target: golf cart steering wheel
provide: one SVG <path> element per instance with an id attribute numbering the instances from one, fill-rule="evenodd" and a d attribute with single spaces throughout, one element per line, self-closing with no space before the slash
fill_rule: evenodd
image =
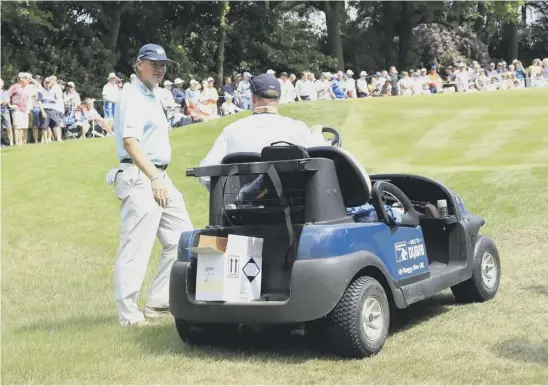
<path id="1" fill-rule="evenodd" d="M 389 226 L 395 225 L 388 214 L 384 206 L 387 205 L 387 201 L 398 202 L 401 206 L 403 210 L 402 221 L 401 225 L 406 226 L 419 226 L 419 218 L 409 198 L 396 186 L 386 181 L 377 181 L 373 186 L 371 194 L 372 196 L 373 205 L 377 214 L 379 221 L 383 222 Z"/>
<path id="2" fill-rule="evenodd" d="M 338 131 L 332 128 L 328 127 L 322 127 L 322 134 L 324 133 L 328 133 L 334 135 L 333 139 L 327 141 L 330 142 L 332 146 L 337 147 L 342 147 L 342 137 Z"/>

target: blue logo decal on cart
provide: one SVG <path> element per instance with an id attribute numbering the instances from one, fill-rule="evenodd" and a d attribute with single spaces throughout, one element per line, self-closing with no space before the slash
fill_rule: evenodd
<path id="1" fill-rule="evenodd" d="M 410 240 L 398 242 L 394 244 L 396 262 L 398 263 L 398 268 L 397 272 L 400 279 L 422 273 L 427 271 L 428 267 L 425 244 L 423 238 L 415 238 Z"/>

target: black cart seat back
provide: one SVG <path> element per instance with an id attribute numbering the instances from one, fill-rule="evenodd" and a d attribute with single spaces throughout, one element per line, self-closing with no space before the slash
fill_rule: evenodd
<path id="1" fill-rule="evenodd" d="M 221 164 L 233 164 L 242 163 L 257 162 L 261 162 L 261 154 L 253 152 L 235 152 L 237 153 L 232 153 L 225 155 L 221 161 Z"/>
<path id="2" fill-rule="evenodd" d="M 335 164 L 338 180 L 345 207 L 357 207 L 365 204 L 370 200 L 372 188 L 371 182 L 367 173 L 349 152 L 341 148 L 328 146 L 309 147 L 307 150 L 311 158 L 326 158 L 332 160 Z"/>
<path id="3" fill-rule="evenodd" d="M 284 210 L 280 213 L 280 209 L 290 207 L 292 223 L 296 225 L 308 223 L 320 223 L 346 221 L 347 216 L 339 184 L 334 161 L 326 158 L 313 158 L 308 155 L 305 148 L 291 144 L 282 146 L 278 144 L 276 149 L 264 149 L 263 154 L 266 162 L 259 153 L 233 153 L 225 156 L 220 164 L 187 169 L 187 175 L 198 177 L 209 176 L 211 181 L 209 203 L 209 226 L 254 226 L 254 224 L 282 224 L 286 222 Z M 259 189 L 255 197 L 246 194 L 246 184 L 250 189 L 250 194 L 257 190 L 251 185 L 262 186 L 254 183 L 260 176 L 267 182 L 267 188 L 272 186 L 275 171 L 278 175 L 278 189 L 269 189 L 268 194 L 262 194 L 264 189 Z M 284 191 L 281 197 L 280 185 Z"/>

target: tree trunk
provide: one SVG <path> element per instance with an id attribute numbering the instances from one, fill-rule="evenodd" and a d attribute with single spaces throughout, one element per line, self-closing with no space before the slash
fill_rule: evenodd
<path id="1" fill-rule="evenodd" d="M 396 35 L 394 25 L 394 11 L 395 13 L 394 4 L 392 1 L 386 1 L 382 3 L 383 15 L 382 20 L 385 35 L 384 50 L 385 63 L 386 69 L 393 65 L 395 61 L 394 54 L 394 46 L 393 42 Z"/>
<path id="2" fill-rule="evenodd" d="M 512 60 L 517 59 L 518 53 L 517 25 L 517 24 L 513 22 L 509 22 L 504 25 L 504 41 L 507 47 L 506 60 L 509 64 Z"/>
<path id="3" fill-rule="evenodd" d="M 476 34 L 476 39 L 483 42 L 484 32 L 484 21 L 483 17 L 485 9 L 485 7 L 483 3 L 482 2 L 478 2 L 478 17 L 475 19 L 474 24 L 474 30 Z"/>
<path id="4" fill-rule="evenodd" d="M 228 0 L 222 0 L 219 5 L 219 31 L 218 44 L 216 64 L 216 70 L 217 82 L 218 88 L 222 87 L 223 83 L 224 63 L 224 53 L 226 36 L 227 24 L 227 15 L 230 9 L 230 6 Z"/>
<path id="5" fill-rule="evenodd" d="M 345 4 L 343 1 L 326 1 L 321 3 L 326 17 L 327 32 L 329 51 L 330 55 L 336 59 L 337 63 L 337 70 L 344 70 L 344 60 L 340 26 Z"/>
<path id="6" fill-rule="evenodd" d="M 408 68 L 410 65 L 409 60 L 410 54 L 412 47 L 412 31 L 414 23 L 412 19 L 412 6 L 413 6 L 410 2 L 404 1 L 401 4 L 402 9 L 401 10 L 400 24 L 399 35 L 399 50 L 398 65 L 400 70 Z"/>
<path id="7" fill-rule="evenodd" d="M 107 3 L 99 3 L 103 14 L 101 21 L 106 32 L 104 41 L 105 43 L 105 47 L 111 50 L 111 55 L 110 62 L 114 67 L 118 60 L 117 49 L 117 45 L 121 22 L 121 17 L 126 8 L 129 4 L 129 2 L 122 2 L 120 3 L 111 2 Z"/>

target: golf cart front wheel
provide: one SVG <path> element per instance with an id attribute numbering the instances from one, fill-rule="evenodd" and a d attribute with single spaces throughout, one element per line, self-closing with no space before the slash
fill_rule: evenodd
<path id="1" fill-rule="evenodd" d="M 387 338 L 390 320 L 389 303 L 384 288 L 374 277 L 362 276 L 352 282 L 345 292 L 337 305 L 328 316 L 328 335 L 334 350 L 340 355 L 344 357 L 359 358 L 371 356 L 378 353 L 382 348 Z"/>
<path id="2" fill-rule="evenodd" d="M 500 273 L 501 273 L 499 253 L 493 241 L 486 236 L 480 236 L 477 240 L 474 251 L 473 276 L 466 281 L 451 287 L 452 292 L 458 302 L 483 302 L 493 298 L 498 290 L 500 282 Z"/>

